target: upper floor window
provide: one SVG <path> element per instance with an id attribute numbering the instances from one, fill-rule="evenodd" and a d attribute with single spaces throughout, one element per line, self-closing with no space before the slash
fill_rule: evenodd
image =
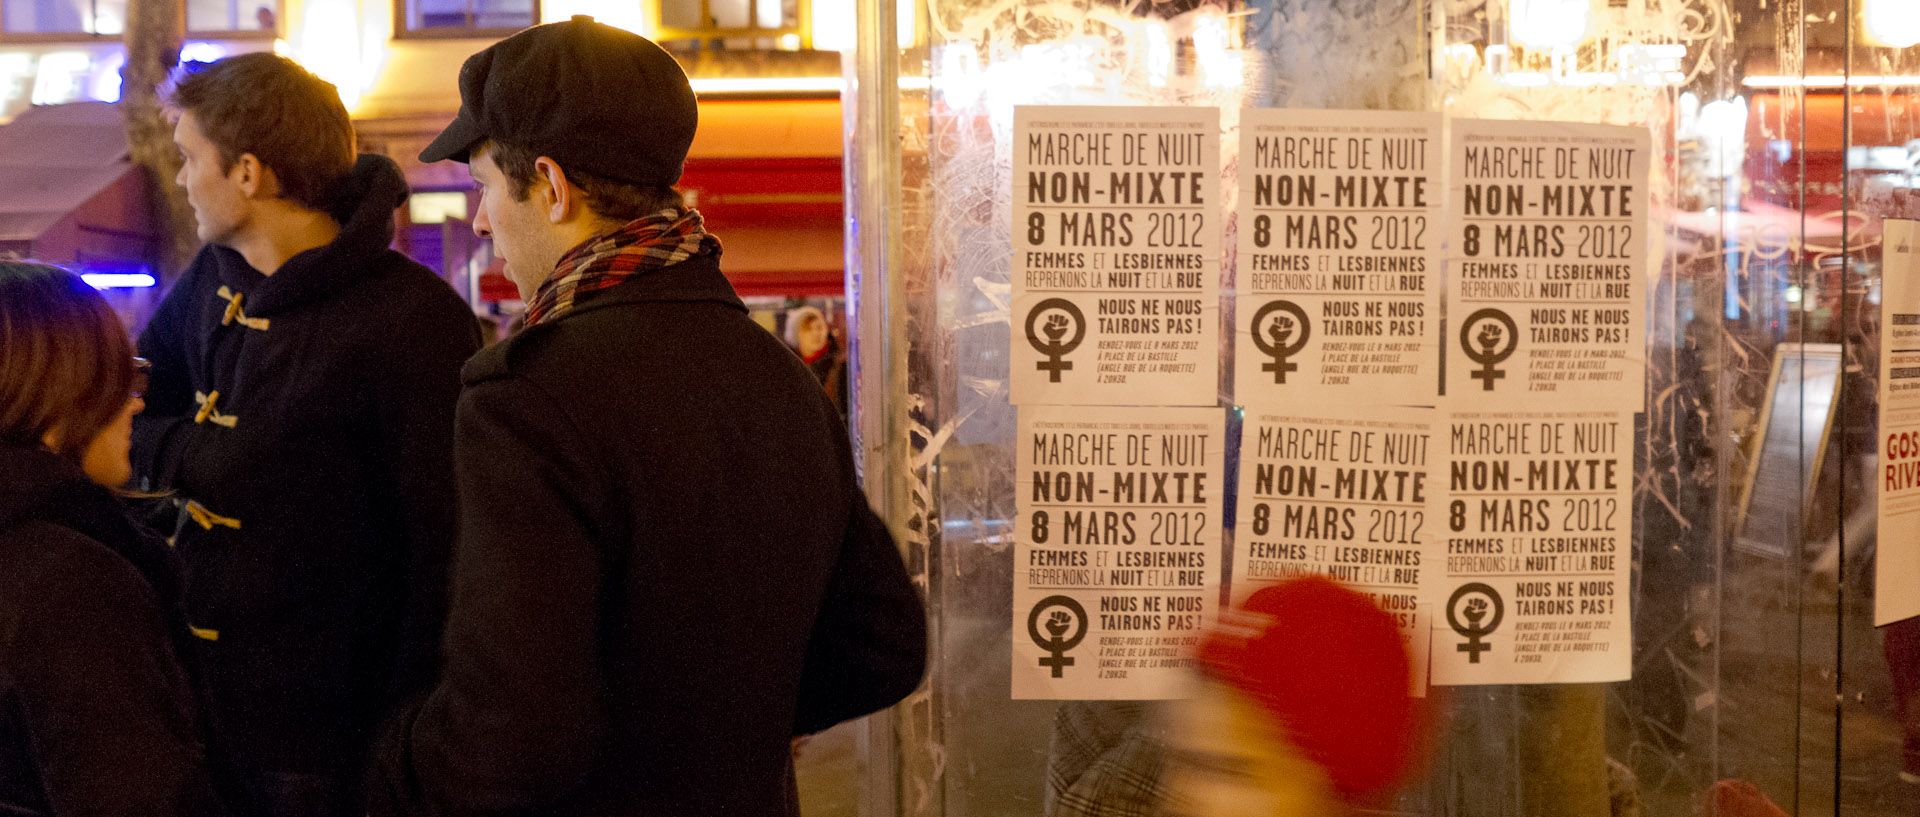
<path id="1" fill-rule="evenodd" d="M 679 41 L 705 42 L 711 46 L 764 50 L 792 50 L 802 47 L 805 40 L 804 3 L 800 0 L 659 0 L 659 39 L 664 43 Z"/>
<path id="2" fill-rule="evenodd" d="M 278 30 L 277 0 L 186 0 L 186 21 L 189 32 L 240 32 L 257 33 L 262 36 L 274 36 Z"/>
<path id="3" fill-rule="evenodd" d="M 123 34 L 127 0 L 0 0 L 0 31 L 9 34 L 64 34 L 118 36 Z"/>
<path id="4" fill-rule="evenodd" d="M 0 0 L 0 37 L 43 39 L 88 39 L 96 37 L 120 37 L 124 31 L 128 0 Z M 179 0 L 189 37 L 241 38 L 277 36 L 280 0 Z"/>
<path id="5" fill-rule="evenodd" d="M 403 20 L 399 30 L 408 34 L 425 35 L 475 36 L 477 32 L 511 32 L 536 24 L 539 16 L 538 0 L 404 0 L 400 7 Z"/>

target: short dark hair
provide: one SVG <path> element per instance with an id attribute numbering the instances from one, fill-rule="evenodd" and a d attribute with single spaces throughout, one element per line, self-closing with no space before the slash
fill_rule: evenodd
<path id="1" fill-rule="evenodd" d="M 40 445 L 47 432 L 59 428 L 59 455 L 79 465 L 87 447 L 116 419 L 131 397 L 134 380 L 133 348 L 124 325 L 101 296 L 74 273 L 46 264 L 0 260 L 0 439 L 17 444 Z"/>
<path id="2" fill-rule="evenodd" d="M 289 59 L 272 53 L 258 52 L 234 56 L 211 63 L 189 63 L 176 78 L 168 101 L 173 108 L 192 113 L 202 132 L 219 150 L 222 172 L 229 171 L 242 154 L 252 154 L 276 175 L 281 196 L 313 210 L 329 211 L 335 187 L 351 170 L 356 158 L 356 136 L 348 114 L 334 86 Z"/>
<path id="3" fill-rule="evenodd" d="M 683 203 L 680 193 L 671 185 L 641 185 L 615 180 L 587 172 L 566 170 L 566 178 L 585 193 L 587 207 L 602 218 L 624 222 L 630 221 L 665 210 L 680 208 Z M 535 162 L 542 154 L 530 149 L 497 140 L 488 140 L 489 154 L 507 182 L 509 190 L 515 201 L 526 201 L 536 175 Z"/>

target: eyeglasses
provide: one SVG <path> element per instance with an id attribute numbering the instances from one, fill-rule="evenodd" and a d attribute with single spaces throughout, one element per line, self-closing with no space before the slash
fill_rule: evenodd
<path id="1" fill-rule="evenodd" d="M 148 388 L 152 370 L 152 364 L 150 360 L 137 356 L 132 358 L 134 373 L 131 391 L 131 397 L 137 398 L 142 397 Z"/>

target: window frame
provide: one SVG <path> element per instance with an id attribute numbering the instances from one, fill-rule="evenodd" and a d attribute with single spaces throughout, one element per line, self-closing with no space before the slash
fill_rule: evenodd
<path id="1" fill-rule="evenodd" d="M 414 29 L 408 27 L 408 0 L 393 0 L 393 40 L 503 39 L 524 29 L 524 27 L 450 27 Z M 542 0 L 532 0 L 532 25 L 539 25 L 542 21 Z"/>
<path id="2" fill-rule="evenodd" d="M 97 34 L 80 31 L 68 32 L 13 32 L 6 26 L 5 3 L 0 1 L 0 44 L 93 44 L 124 41 L 124 34 Z M 283 21 L 286 9 L 286 0 L 272 0 L 275 12 L 275 28 L 271 31 L 257 29 L 221 30 L 197 30 L 186 28 L 187 16 L 187 0 L 173 0 L 184 32 L 184 40 L 271 40 L 280 38 L 284 29 Z"/>
<path id="3" fill-rule="evenodd" d="M 800 51 L 812 48 L 811 25 L 811 0 L 796 0 L 795 21 L 791 27 L 762 28 L 753 25 L 757 18 L 755 6 L 759 0 L 749 0 L 748 16 L 749 26 L 743 28 L 721 27 L 684 28 L 668 25 L 665 20 L 665 5 L 659 0 L 643 0 L 650 21 L 655 28 L 650 38 L 660 42 L 771 38 L 776 39 L 791 34 L 799 37 Z M 711 8 L 712 0 L 698 0 L 706 19 L 712 19 Z"/>

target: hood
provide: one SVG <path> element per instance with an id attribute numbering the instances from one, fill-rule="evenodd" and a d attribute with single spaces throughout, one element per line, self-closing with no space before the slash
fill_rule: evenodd
<path id="1" fill-rule="evenodd" d="M 393 211 L 404 203 L 411 192 L 397 164 L 387 157 L 362 153 L 349 175 L 341 181 L 330 212 L 341 225 L 341 232 L 333 242 L 295 255 L 271 276 L 262 276 L 250 267 L 238 253 L 226 248 L 208 248 L 219 252 L 224 281 L 247 293 L 246 311 L 249 316 L 270 317 L 328 297 L 355 284 L 377 268 L 372 261 L 388 251 L 394 238 Z"/>
<path id="2" fill-rule="evenodd" d="M 44 515 L 40 512 L 55 500 L 67 498 L 83 491 L 90 481 L 75 465 L 42 447 L 10 442 L 0 442 L 0 529 L 10 527 L 24 519 Z"/>
<path id="3" fill-rule="evenodd" d="M 0 441 L 0 531 L 27 520 L 40 520 L 63 526 L 87 536 L 128 560 L 146 579 L 167 606 L 169 616 L 185 623 L 183 573 L 177 556 L 159 536 L 134 520 L 118 496 L 94 482 L 77 466 L 41 446 Z"/>

